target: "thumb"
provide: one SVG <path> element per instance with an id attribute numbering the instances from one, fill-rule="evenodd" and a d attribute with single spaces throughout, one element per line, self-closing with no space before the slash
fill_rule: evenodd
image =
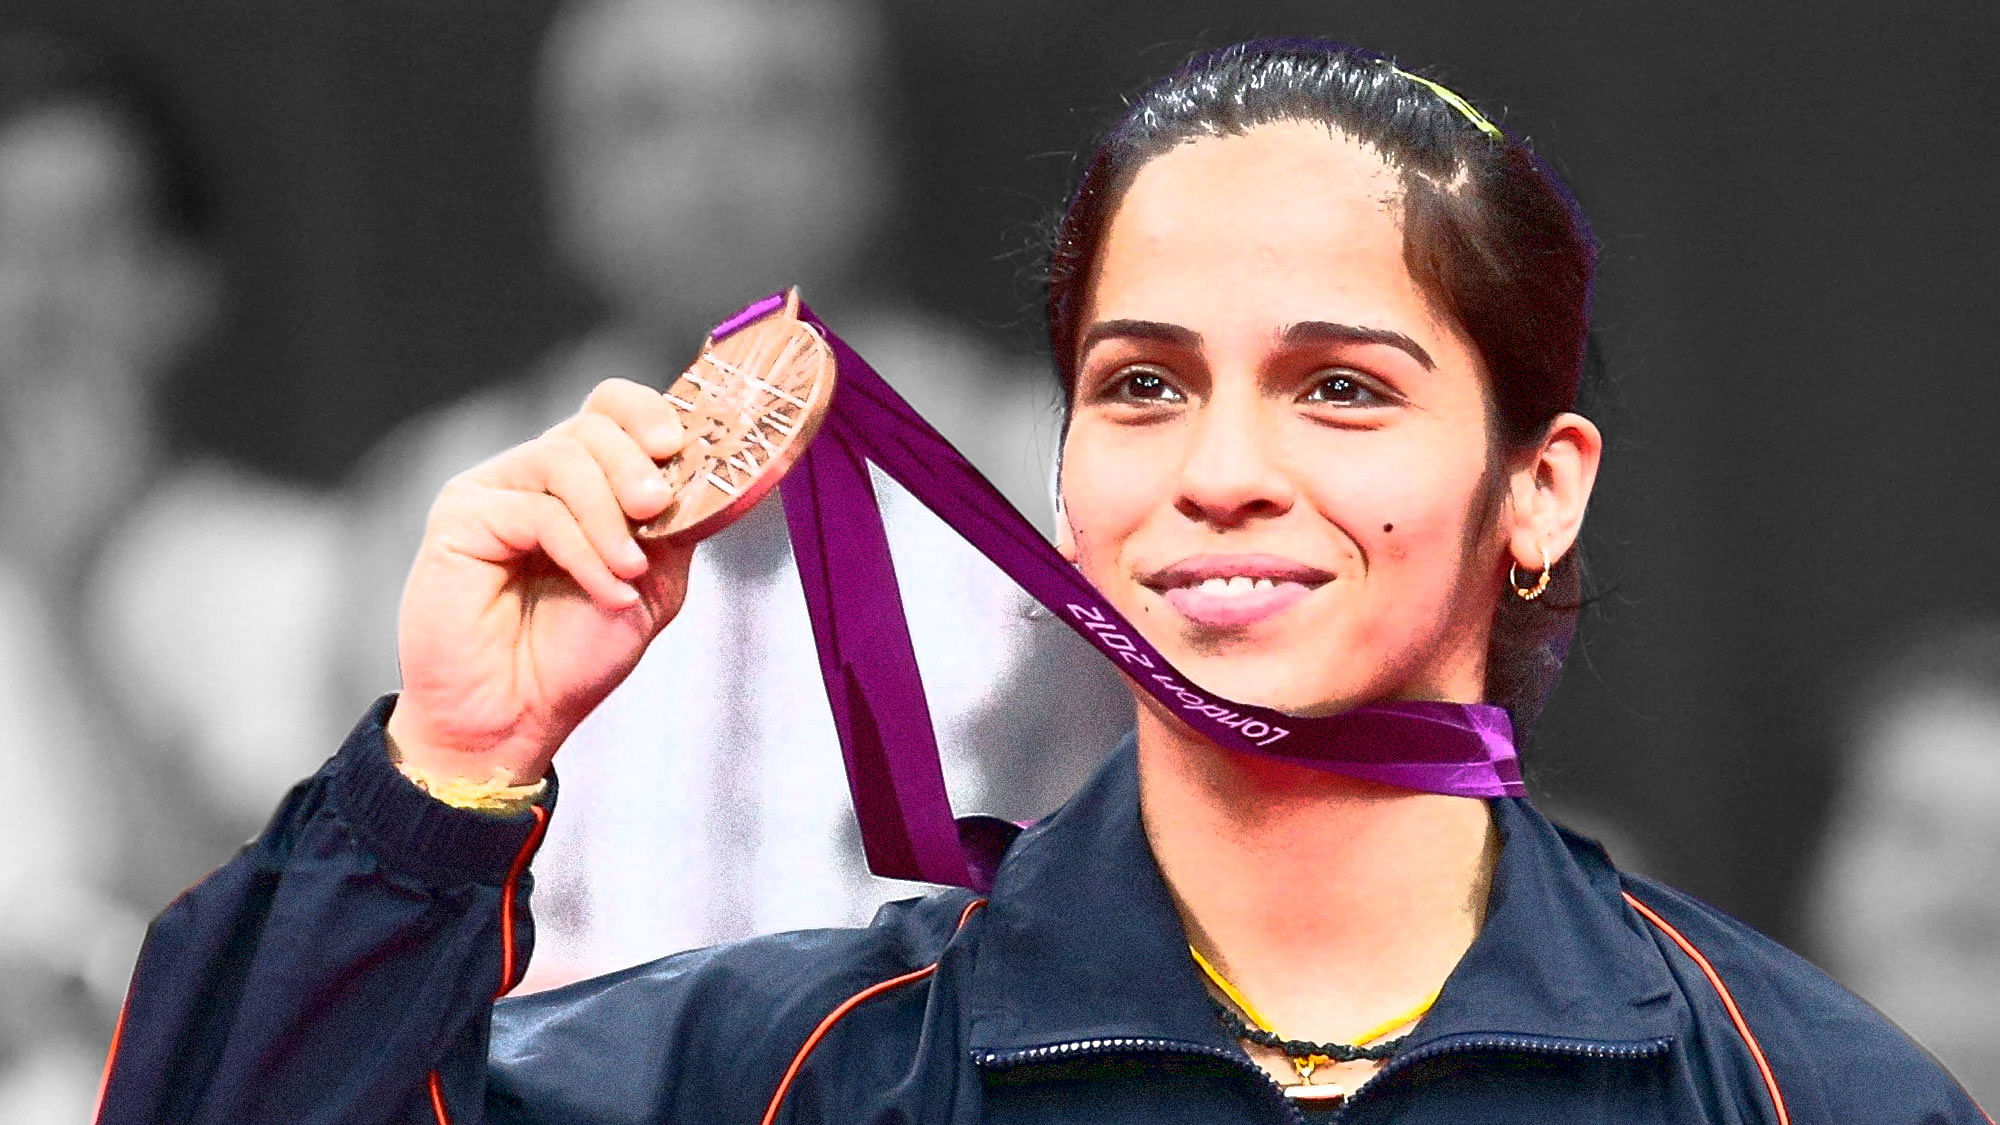
<path id="1" fill-rule="evenodd" d="M 648 556 L 650 564 L 646 572 L 631 583 L 638 591 L 652 618 L 655 635 L 679 613 L 686 596 L 692 557 L 697 544 L 664 538 L 654 539 L 641 536 L 638 541 Z"/>

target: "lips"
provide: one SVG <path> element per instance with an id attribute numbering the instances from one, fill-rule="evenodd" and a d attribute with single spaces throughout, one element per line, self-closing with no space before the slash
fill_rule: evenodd
<path id="1" fill-rule="evenodd" d="M 1140 578 L 1143 584 L 1159 593 L 1178 612 L 1193 624 L 1213 628 L 1239 628 L 1272 618 L 1301 601 L 1315 589 L 1335 579 L 1332 573 L 1275 555 L 1202 555 L 1191 557 Z"/>

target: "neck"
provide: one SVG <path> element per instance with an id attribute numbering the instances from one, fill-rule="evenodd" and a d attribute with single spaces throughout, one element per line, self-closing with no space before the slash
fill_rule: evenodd
<path id="1" fill-rule="evenodd" d="M 1498 838 L 1483 800 L 1414 792 L 1221 749 L 1144 701 L 1139 709 L 1138 740 L 1142 810 L 1148 838 L 1192 943 L 1287 1037 L 1348 1042 L 1362 1030 L 1413 1007 L 1438 989 L 1476 936 L 1482 923 Z"/>

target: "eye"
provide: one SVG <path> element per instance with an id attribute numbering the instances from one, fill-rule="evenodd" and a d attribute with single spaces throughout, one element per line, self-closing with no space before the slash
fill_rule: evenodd
<path id="1" fill-rule="evenodd" d="M 1389 394 L 1376 388 L 1366 377 L 1348 369 L 1334 369 L 1326 373 L 1303 397 L 1305 402 L 1355 408 L 1389 406 L 1396 400 Z"/>
<path id="2" fill-rule="evenodd" d="M 1182 402 L 1186 399 L 1159 368 L 1136 366 L 1125 369 L 1113 377 L 1104 390 L 1105 396 L 1116 400 L 1154 404 Z"/>

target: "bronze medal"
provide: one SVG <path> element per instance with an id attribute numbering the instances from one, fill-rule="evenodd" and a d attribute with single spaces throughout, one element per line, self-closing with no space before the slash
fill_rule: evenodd
<path id="1" fill-rule="evenodd" d="M 640 538 L 694 541 L 718 532 L 761 500 L 800 456 L 828 413 L 835 383 L 836 355 L 818 328 L 799 318 L 799 294 L 795 287 L 787 293 L 783 306 L 718 338 L 711 335 L 694 361 L 664 393 L 680 413 L 688 441 L 682 452 L 661 467 L 678 496 L 671 508 L 636 531 Z"/>

